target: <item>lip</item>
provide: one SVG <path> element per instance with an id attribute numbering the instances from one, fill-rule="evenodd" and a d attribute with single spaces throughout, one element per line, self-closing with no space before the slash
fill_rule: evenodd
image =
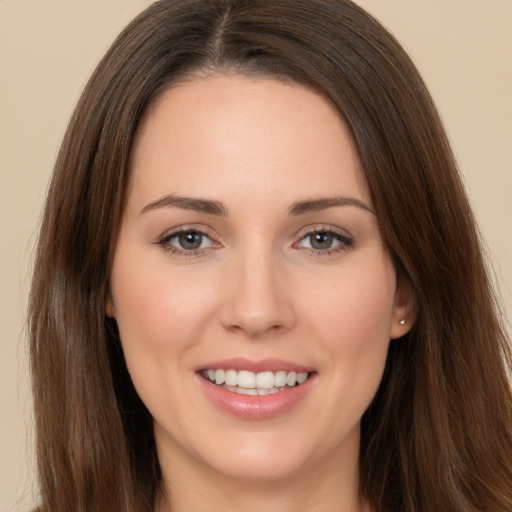
<path id="1" fill-rule="evenodd" d="M 248 420 L 260 420 L 274 418 L 285 414 L 299 404 L 311 391 L 317 383 L 318 375 L 314 369 L 287 361 L 272 359 L 266 359 L 258 361 L 253 361 L 243 358 L 236 358 L 212 362 L 197 368 L 196 377 L 201 388 L 209 401 L 219 410 L 232 416 Z M 265 371 L 294 371 L 298 373 L 306 372 L 310 374 L 308 379 L 304 383 L 273 394 L 253 396 L 232 392 L 214 384 L 201 376 L 200 372 L 205 369 L 232 369 L 237 371 L 246 370 L 257 373 Z"/>
<path id="2" fill-rule="evenodd" d="M 211 369 L 226 369 L 224 370 L 232 369 L 238 371 L 246 370 L 256 373 L 267 371 L 277 372 L 281 370 L 289 372 L 294 371 L 298 373 L 311 373 L 317 371 L 312 367 L 308 367 L 294 363 L 289 361 L 276 359 L 272 358 L 268 358 L 256 361 L 241 357 L 227 359 L 209 362 L 196 368 L 195 372 Z"/>

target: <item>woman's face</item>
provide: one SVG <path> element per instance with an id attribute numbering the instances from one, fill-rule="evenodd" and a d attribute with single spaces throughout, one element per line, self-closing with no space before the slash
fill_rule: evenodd
<path id="1" fill-rule="evenodd" d="M 390 338 L 400 337 L 409 329 L 399 321 L 407 315 L 405 293 L 398 288 L 394 267 L 385 248 L 356 150 L 346 125 L 326 100 L 302 86 L 261 78 L 215 75 L 177 85 L 162 95 L 143 118 L 131 160 L 131 178 L 111 276 L 111 294 L 106 311 L 117 320 L 128 369 L 138 393 L 154 418 L 156 442 L 162 466 L 194 468 L 246 479 L 275 480 L 315 468 L 332 468 L 342 460 L 353 472 L 358 456 L 360 418 L 375 394 L 381 380 Z"/>

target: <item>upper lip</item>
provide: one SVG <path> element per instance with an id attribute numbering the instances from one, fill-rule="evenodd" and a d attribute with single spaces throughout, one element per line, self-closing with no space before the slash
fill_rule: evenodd
<path id="1" fill-rule="evenodd" d="M 246 370 L 258 373 L 267 371 L 276 372 L 281 370 L 289 372 L 294 371 L 298 373 L 310 373 L 316 370 L 312 367 L 299 364 L 290 361 L 272 358 L 267 358 L 259 360 L 254 360 L 241 357 L 235 357 L 235 358 L 213 361 L 203 364 L 195 370 L 199 372 L 199 371 L 211 369 L 222 369 L 226 370 L 230 369 L 238 371 Z"/>

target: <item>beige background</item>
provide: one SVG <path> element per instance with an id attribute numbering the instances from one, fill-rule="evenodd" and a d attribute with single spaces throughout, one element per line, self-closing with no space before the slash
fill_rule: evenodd
<path id="1" fill-rule="evenodd" d="M 108 44 L 132 16 L 151 2 L 140 0 L 0 0 L 0 361 L 0 512 L 27 510 L 34 500 L 31 417 L 25 342 L 23 333 L 27 291 L 37 223 L 51 168 L 70 113 L 85 81 Z M 512 0 L 360 0 L 359 2 L 384 22 L 404 45 L 420 68 L 438 104 L 454 147 L 483 233 L 486 238 L 508 318 L 512 318 L 512 214 L 509 200 L 512 190 Z"/>

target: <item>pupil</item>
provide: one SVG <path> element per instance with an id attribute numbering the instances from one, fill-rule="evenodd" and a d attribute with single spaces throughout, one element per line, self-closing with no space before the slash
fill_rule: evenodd
<path id="1" fill-rule="evenodd" d="M 185 233 L 181 233 L 179 236 L 179 242 L 181 246 L 185 249 L 190 250 L 198 249 L 201 245 L 202 240 L 202 236 L 200 233 L 190 232 Z"/>
<path id="2" fill-rule="evenodd" d="M 311 236 L 311 247 L 322 250 L 323 249 L 329 249 L 332 245 L 333 240 L 333 236 L 329 234 L 325 233 L 316 233 Z"/>

